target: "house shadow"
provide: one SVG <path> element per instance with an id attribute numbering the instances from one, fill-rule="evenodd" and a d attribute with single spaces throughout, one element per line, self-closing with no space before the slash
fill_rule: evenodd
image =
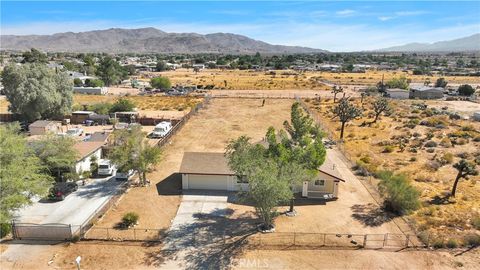
<path id="1" fill-rule="evenodd" d="M 361 205 L 357 204 L 352 206 L 351 208 L 353 212 L 352 216 L 354 219 L 359 221 L 366 226 L 375 227 L 381 226 L 383 224 L 392 220 L 397 216 L 393 214 L 386 211 L 382 208 L 372 203 L 370 203 L 365 205 Z"/>
<path id="2" fill-rule="evenodd" d="M 172 174 L 156 184 L 157 192 L 160 195 L 180 195 L 182 192 L 182 177 L 180 173 L 172 173 Z"/>
<path id="3" fill-rule="evenodd" d="M 243 251 L 248 237 L 258 232 L 257 230 L 258 220 L 250 215 L 241 215 L 234 218 L 229 217 L 234 211 L 230 209 L 221 209 L 206 213 L 201 213 L 193 214 L 194 222 L 173 226 L 168 231 L 163 245 L 161 250 L 152 251 L 147 253 L 144 259 L 144 264 L 149 266 L 160 267 L 168 261 L 172 261 L 182 265 L 182 268 L 189 269 L 225 269 L 231 266 L 233 259 L 240 255 Z"/>

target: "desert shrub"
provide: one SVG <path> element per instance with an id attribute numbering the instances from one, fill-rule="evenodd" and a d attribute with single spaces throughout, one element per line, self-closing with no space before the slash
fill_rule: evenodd
<path id="1" fill-rule="evenodd" d="M 420 125 L 424 125 L 430 127 L 444 127 L 448 125 L 448 122 L 444 116 L 434 116 L 420 122 Z"/>
<path id="2" fill-rule="evenodd" d="M 480 216 L 477 216 L 471 219 L 473 220 L 471 222 L 474 228 L 478 230 L 480 230 Z"/>
<path id="3" fill-rule="evenodd" d="M 448 148 L 452 146 L 452 143 L 450 139 L 448 138 L 444 138 L 440 141 L 440 145 L 443 147 Z"/>
<path id="4" fill-rule="evenodd" d="M 411 157 L 410 160 L 410 162 L 416 162 L 417 160 L 417 158 L 415 157 Z"/>
<path id="5" fill-rule="evenodd" d="M 0 223 L 0 238 L 2 238 L 9 234 L 11 231 L 11 224 L 7 223 Z"/>
<path id="6" fill-rule="evenodd" d="M 473 247 L 479 246 L 480 244 L 480 235 L 474 233 L 470 233 L 464 236 L 464 241 L 465 245 Z"/>
<path id="7" fill-rule="evenodd" d="M 480 142 L 480 135 L 476 136 L 473 140 L 475 142 Z"/>
<path id="8" fill-rule="evenodd" d="M 435 151 L 435 149 L 433 148 L 429 148 L 425 151 L 428 153 L 434 153 Z"/>
<path id="9" fill-rule="evenodd" d="M 476 130 L 474 126 L 472 125 L 467 125 L 465 126 L 464 126 L 460 129 L 463 131 L 473 131 L 475 132 Z"/>
<path id="10" fill-rule="evenodd" d="M 72 236 L 71 241 L 74 243 L 78 242 L 79 240 L 80 242 L 80 235 L 76 234 L 77 235 Z"/>
<path id="11" fill-rule="evenodd" d="M 446 244 L 446 247 L 449 248 L 457 248 L 458 246 L 458 244 L 456 240 L 454 239 L 449 239 Z"/>
<path id="12" fill-rule="evenodd" d="M 138 221 L 139 217 L 139 216 L 137 213 L 133 212 L 127 212 L 122 218 L 122 222 L 125 227 L 130 227 L 136 225 Z"/>
<path id="13" fill-rule="evenodd" d="M 461 152 L 457 154 L 457 158 L 458 157 L 462 159 L 468 159 L 472 156 L 467 152 Z"/>
<path id="14" fill-rule="evenodd" d="M 362 157 L 361 156 L 360 161 L 361 161 L 366 164 L 371 163 L 371 157 L 368 155 L 366 155 Z"/>
<path id="15" fill-rule="evenodd" d="M 436 159 L 437 161 L 443 165 L 450 164 L 453 162 L 454 155 L 451 153 L 444 153 L 441 157 Z"/>
<path id="16" fill-rule="evenodd" d="M 429 141 L 425 143 L 425 147 L 431 148 L 433 147 L 437 147 L 437 143 L 434 141 Z"/>
<path id="17" fill-rule="evenodd" d="M 383 151 L 383 153 L 391 153 L 393 152 L 395 147 L 392 145 L 389 145 L 385 146 L 385 147 Z"/>
<path id="18" fill-rule="evenodd" d="M 430 161 L 425 164 L 425 166 L 429 171 L 433 171 L 433 172 L 438 170 L 438 169 L 443 166 L 437 161 Z"/>
<path id="19" fill-rule="evenodd" d="M 420 205 L 419 198 L 420 192 L 411 185 L 407 179 L 406 175 L 400 174 L 395 175 L 392 171 L 383 171 L 375 173 L 380 180 L 379 186 L 379 190 L 382 196 L 385 200 L 385 205 L 386 209 L 399 214 L 405 214 L 417 209 Z"/>
<path id="20" fill-rule="evenodd" d="M 463 138 L 459 138 L 455 140 L 455 144 L 458 145 L 464 145 L 468 143 L 468 140 Z"/>
<path id="21" fill-rule="evenodd" d="M 440 238 L 439 238 L 432 240 L 432 244 L 433 248 L 437 249 L 442 248 L 446 247 L 445 246 L 444 240 Z"/>
<path id="22" fill-rule="evenodd" d="M 405 125 L 405 127 L 407 127 L 411 129 L 415 128 L 420 122 L 421 121 L 417 118 L 413 119 L 410 119 Z"/>

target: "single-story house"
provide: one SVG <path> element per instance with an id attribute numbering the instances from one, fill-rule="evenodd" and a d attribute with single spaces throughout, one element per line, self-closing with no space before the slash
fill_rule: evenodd
<path id="1" fill-rule="evenodd" d="M 420 87 L 414 86 L 416 87 L 411 87 L 409 93 L 409 98 L 414 99 L 440 99 L 444 97 L 444 89 L 440 87 L 418 86 Z"/>
<path id="2" fill-rule="evenodd" d="M 82 94 L 101 95 L 106 95 L 108 92 L 108 88 L 106 87 L 75 87 L 74 85 L 73 90 L 74 93 Z"/>
<path id="3" fill-rule="evenodd" d="M 226 159 L 223 153 L 201 152 L 185 152 L 182 161 L 181 166 L 179 171 L 182 175 L 182 188 L 186 190 L 190 189 L 235 191 L 248 190 L 248 180 L 237 176 L 229 167 Z M 330 199 L 338 197 L 338 182 L 346 182 L 341 177 L 335 165 L 327 158 L 325 162 L 319 169 L 317 179 L 310 181 L 306 181 L 295 190 L 301 191 L 303 197 L 314 198 L 321 198 Z"/>
<path id="4" fill-rule="evenodd" d="M 73 111 L 71 115 L 71 123 L 74 124 L 81 124 L 85 122 L 85 120 L 88 120 L 91 115 L 95 114 L 95 112 L 91 111 Z"/>
<path id="5" fill-rule="evenodd" d="M 390 89 L 386 89 L 386 96 L 391 98 L 394 99 L 409 99 L 409 91 L 404 89 L 396 88 L 392 88 Z"/>
<path id="6" fill-rule="evenodd" d="M 91 167 L 91 160 L 92 156 L 96 157 L 97 163 L 101 159 L 102 155 L 102 147 L 104 144 L 104 142 L 92 141 L 82 141 L 77 143 L 73 147 L 78 153 L 78 157 L 75 165 L 75 169 L 76 173 L 81 174 L 86 171 L 90 171 Z"/>
<path id="7" fill-rule="evenodd" d="M 44 135 L 48 133 L 52 133 L 57 134 L 55 133 L 61 132 L 61 122 L 57 121 L 43 120 L 38 120 L 29 125 L 29 130 L 31 135 Z"/>

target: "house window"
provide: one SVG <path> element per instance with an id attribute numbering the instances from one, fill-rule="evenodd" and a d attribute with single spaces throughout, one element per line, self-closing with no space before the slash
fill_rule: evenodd
<path id="1" fill-rule="evenodd" d="M 237 182 L 237 184 L 244 184 L 248 183 L 247 177 L 244 175 L 240 176 L 236 176 Z"/>
<path id="2" fill-rule="evenodd" d="M 317 186 L 324 186 L 325 184 L 325 180 L 315 180 L 314 185 Z"/>

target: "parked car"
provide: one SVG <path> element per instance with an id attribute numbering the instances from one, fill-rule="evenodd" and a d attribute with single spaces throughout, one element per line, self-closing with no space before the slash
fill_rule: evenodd
<path id="1" fill-rule="evenodd" d="M 66 196 L 75 191 L 78 189 L 78 185 L 74 182 L 58 182 L 50 189 L 48 197 L 51 200 L 55 200 L 59 201 L 64 200 Z"/>
<path id="2" fill-rule="evenodd" d="M 171 122 L 166 121 L 162 121 L 162 122 L 156 125 L 151 135 L 152 138 L 162 138 L 166 136 L 170 131 L 172 129 L 172 125 Z"/>
<path id="3" fill-rule="evenodd" d="M 134 170 L 129 170 L 126 172 L 117 171 L 115 178 L 117 180 L 121 181 L 125 181 L 129 180 L 134 176 L 135 172 Z"/>
<path id="4" fill-rule="evenodd" d="M 66 135 L 71 136 L 81 136 L 83 133 L 83 129 L 79 128 L 72 128 L 67 130 Z"/>
<path id="5" fill-rule="evenodd" d="M 101 176 L 109 176 L 114 174 L 115 170 L 116 169 L 114 164 L 107 160 L 102 160 L 104 161 L 100 161 L 99 166 L 98 164 L 97 174 Z"/>

